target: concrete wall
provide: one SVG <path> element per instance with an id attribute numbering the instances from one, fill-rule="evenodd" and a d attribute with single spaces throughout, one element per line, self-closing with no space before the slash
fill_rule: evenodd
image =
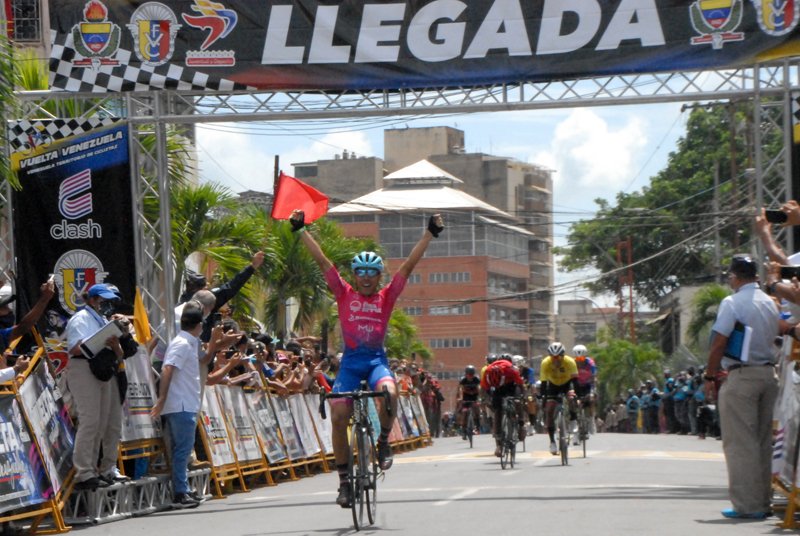
<path id="1" fill-rule="evenodd" d="M 317 162 L 317 176 L 305 176 L 301 180 L 329 196 L 348 201 L 367 194 L 384 187 L 383 180 L 383 160 L 375 157 L 358 158 L 331 160 L 321 160 Z"/>
<path id="2" fill-rule="evenodd" d="M 391 173 L 422 160 L 427 159 L 434 155 L 451 154 L 456 146 L 464 148 L 464 132 L 450 127 L 427 127 L 425 128 L 401 129 L 390 129 L 384 131 L 384 148 L 385 168 Z"/>

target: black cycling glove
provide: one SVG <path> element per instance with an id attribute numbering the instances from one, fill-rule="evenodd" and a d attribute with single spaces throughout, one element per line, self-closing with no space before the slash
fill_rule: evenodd
<path id="1" fill-rule="evenodd" d="M 431 232 L 432 235 L 436 238 L 438 238 L 439 234 L 443 231 L 444 227 L 436 224 L 434 216 L 431 216 L 429 219 L 427 230 Z"/>
<path id="2" fill-rule="evenodd" d="M 302 214 L 299 220 L 293 219 L 289 220 L 292 227 L 292 232 L 296 232 L 304 228 L 305 226 L 304 218 L 304 214 Z"/>

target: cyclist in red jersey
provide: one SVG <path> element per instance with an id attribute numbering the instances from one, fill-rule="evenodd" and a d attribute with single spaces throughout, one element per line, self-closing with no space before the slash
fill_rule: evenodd
<path id="1" fill-rule="evenodd" d="M 488 366 L 481 381 L 481 387 L 482 391 L 491 395 L 491 406 L 493 413 L 493 432 L 496 442 L 496 448 L 495 455 L 499 457 L 501 453 L 501 448 L 498 437 L 502 418 L 502 399 L 505 397 L 522 395 L 523 380 L 518 370 L 512 363 L 512 358 L 510 354 L 503 354 L 493 363 Z M 524 415 L 522 409 L 522 405 L 518 400 L 515 404 L 519 426 L 519 441 L 524 441 L 525 434 L 524 425 Z"/>
<path id="2" fill-rule="evenodd" d="M 384 267 L 382 258 L 372 252 L 363 252 L 355 256 L 351 264 L 356 285 L 355 289 L 341 278 L 337 270 L 305 227 L 303 210 L 295 210 L 290 219 L 293 232 L 299 232 L 305 246 L 322 271 L 337 302 L 344 343 L 344 350 L 336 380 L 332 389 L 334 393 L 358 390 L 362 381 L 367 380 L 371 390 L 379 391 L 385 386 L 390 394 L 391 418 L 381 405 L 381 399 L 377 399 L 381 429 L 377 440 L 378 460 L 382 471 L 392 466 L 392 454 L 388 439 L 397 410 L 397 394 L 395 378 L 389 367 L 383 344 L 392 310 L 412 271 L 424 254 L 432 238 L 437 237 L 444 229 L 441 216 L 437 214 L 430 217 L 427 229 L 408 257 L 400 266 L 389 284 L 378 289 Z M 334 453 L 339 477 L 339 494 L 336 501 L 342 508 L 349 508 L 350 486 L 348 480 L 349 447 L 347 429 L 352 411 L 351 403 L 346 399 L 337 399 L 331 402 Z"/>

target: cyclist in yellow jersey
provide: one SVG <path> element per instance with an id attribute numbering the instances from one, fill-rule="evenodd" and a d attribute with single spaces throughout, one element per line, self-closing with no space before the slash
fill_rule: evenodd
<path id="1" fill-rule="evenodd" d="M 578 371 L 576 363 L 572 358 L 566 355 L 566 350 L 560 342 L 554 342 L 548 348 L 549 356 L 542 361 L 540 377 L 541 377 L 542 393 L 546 401 L 545 414 L 546 425 L 550 440 L 550 452 L 555 456 L 558 452 L 558 448 L 555 442 L 555 424 L 554 419 L 559 395 L 565 395 L 569 406 L 570 416 L 570 428 L 573 434 L 577 429 L 577 399 L 575 393 L 577 387 Z"/>
<path id="2" fill-rule="evenodd" d="M 497 359 L 497 355 L 495 354 L 490 354 L 486 356 L 486 365 L 481 369 L 480 376 L 480 380 L 482 381 L 487 368 L 490 364 L 494 363 Z"/>

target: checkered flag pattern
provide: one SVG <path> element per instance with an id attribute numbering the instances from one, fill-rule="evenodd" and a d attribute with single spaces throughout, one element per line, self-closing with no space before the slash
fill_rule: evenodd
<path id="1" fill-rule="evenodd" d="M 96 128 L 113 124 L 121 119 L 118 118 L 84 118 L 80 119 L 61 120 L 8 121 L 8 138 L 10 142 L 12 153 L 17 152 L 22 148 L 30 150 L 31 143 L 29 134 L 34 134 L 34 145 L 47 144 L 72 136 L 81 134 Z"/>
<path id="2" fill-rule="evenodd" d="M 58 35 L 55 31 L 51 31 L 52 49 L 49 68 L 49 80 L 51 89 L 59 89 L 75 92 L 95 92 L 99 93 L 131 91 L 146 91 L 159 89 L 205 91 L 227 91 L 253 89 L 248 86 L 188 69 L 169 63 L 157 67 L 153 67 L 142 64 L 131 51 L 120 48 L 114 58 L 118 65 L 102 65 L 82 67 L 74 67 L 72 61 L 80 58 L 75 49 L 72 33 Z"/>
<path id="3" fill-rule="evenodd" d="M 800 91 L 793 91 L 791 94 L 791 108 L 792 116 L 793 138 L 793 143 L 800 143 Z"/>

